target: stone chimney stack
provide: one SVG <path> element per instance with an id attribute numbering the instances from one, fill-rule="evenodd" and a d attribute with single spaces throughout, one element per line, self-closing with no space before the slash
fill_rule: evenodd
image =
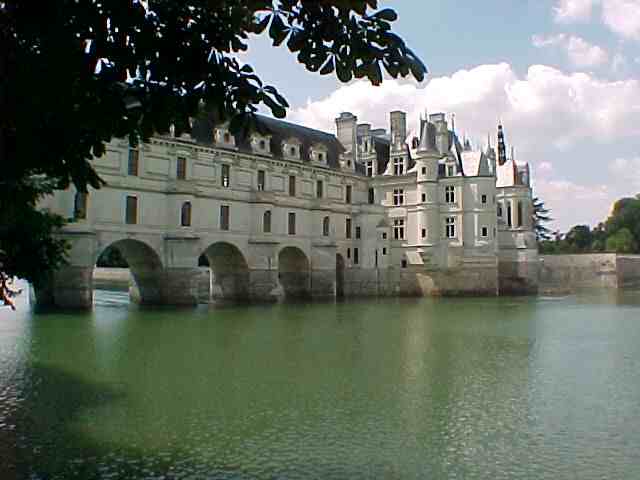
<path id="1" fill-rule="evenodd" d="M 390 128 L 391 144 L 392 150 L 398 150 L 404 148 L 404 144 L 407 136 L 406 113 L 401 111 L 394 111 L 390 113 Z"/>
<path id="2" fill-rule="evenodd" d="M 345 149 L 347 153 L 352 153 L 354 162 L 356 161 L 357 149 L 356 150 L 357 132 L 357 117 L 349 112 L 342 112 L 339 117 L 335 119 L 337 131 L 337 137 Z"/>
<path id="3" fill-rule="evenodd" d="M 451 146 L 450 137 L 447 121 L 444 113 L 437 113 L 429 115 L 429 121 L 435 125 L 436 131 L 436 142 L 437 148 L 440 154 L 443 155 L 447 154 Z"/>

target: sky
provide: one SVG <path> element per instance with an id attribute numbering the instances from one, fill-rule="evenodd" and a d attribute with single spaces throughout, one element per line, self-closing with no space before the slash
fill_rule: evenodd
<path id="1" fill-rule="evenodd" d="M 405 110 L 411 125 L 416 125 L 421 111 L 455 113 L 457 134 L 463 134 L 479 147 L 485 146 L 489 132 L 494 137 L 499 120 L 504 126 L 508 145 L 515 147 L 516 161 L 531 164 L 534 192 L 551 210 L 554 229 L 565 231 L 577 224 L 595 225 L 606 218 L 615 199 L 640 193 L 640 0 L 463 0 L 455 2 L 444 0 L 380 0 L 379 8 L 393 7 L 399 17 L 393 28 L 430 69 L 427 77 L 421 84 L 411 78 L 399 80 L 387 78 L 379 88 L 358 80 L 343 85 L 334 77 L 307 72 L 285 48 L 273 48 L 268 38 L 252 38 L 248 52 L 240 58 L 254 67 L 262 80 L 277 87 L 290 103 L 287 120 L 332 132 L 336 129 L 334 119 L 340 112 L 351 111 L 360 121 L 388 128 L 389 111 Z"/>

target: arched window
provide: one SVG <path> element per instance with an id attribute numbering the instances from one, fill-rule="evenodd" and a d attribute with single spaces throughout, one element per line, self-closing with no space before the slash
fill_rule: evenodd
<path id="1" fill-rule="evenodd" d="M 74 219 L 79 220 L 86 219 L 87 205 L 87 193 L 80 192 L 76 192 L 74 200 Z"/>
<path id="2" fill-rule="evenodd" d="M 264 212 L 263 217 L 263 232 L 266 233 L 271 233 L 271 211 L 268 210 Z"/>
<path id="3" fill-rule="evenodd" d="M 329 236 L 330 232 L 330 217 L 326 216 L 323 220 L 323 236 Z"/>
<path id="4" fill-rule="evenodd" d="M 181 213 L 181 226 L 188 227 L 186 226 L 191 226 L 191 219 L 192 211 L 191 202 L 185 202 L 182 204 Z"/>
<path id="5" fill-rule="evenodd" d="M 259 146 L 261 150 L 265 150 L 266 148 L 266 142 L 264 140 L 260 140 L 259 145 Z"/>
<path id="6" fill-rule="evenodd" d="M 229 133 L 227 132 L 225 132 L 223 137 L 224 141 L 224 143 L 230 143 L 231 141 L 231 137 Z"/>

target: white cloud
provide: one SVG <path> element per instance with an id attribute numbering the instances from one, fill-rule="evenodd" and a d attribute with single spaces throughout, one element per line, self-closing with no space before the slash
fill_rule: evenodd
<path id="1" fill-rule="evenodd" d="M 614 177 L 621 181 L 623 181 L 630 185 L 635 189 L 640 190 L 640 157 L 626 158 L 622 157 L 620 158 L 616 158 L 609 166 L 610 171 Z"/>
<path id="2" fill-rule="evenodd" d="M 534 35 L 532 38 L 532 44 L 536 47 L 541 48 L 553 46 L 559 46 L 565 51 L 571 63 L 578 67 L 593 67 L 601 65 L 608 61 L 609 56 L 606 50 L 596 45 L 590 43 L 580 37 L 574 36 L 570 36 L 562 33 L 550 36 L 544 36 Z"/>
<path id="3" fill-rule="evenodd" d="M 625 38 L 629 39 L 640 40 L 640 0 L 603 0 L 602 5 L 602 18 L 605 25 L 615 33 Z"/>
<path id="4" fill-rule="evenodd" d="M 559 23 L 571 23 L 579 21 L 585 21 L 591 18 L 594 0 L 559 0 L 554 8 L 553 7 L 555 21 Z"/>
<path id="5" fill-rule="evenodd" d="M 416 123 L 419 116 L 425 109 L 457 113 L 458 125 L 474 138 L 485 138 L 488 131 L 493 131 L 499 118 L 503 120 L 511 138 L 517 145 L 521 153 L 526 153 L 542 143 L 564 150 L 584 139 L 604 143 L 621 138 L 640 135 L 640 81 L 633 79 L 618 81 L 603 81 L 584 73 L 568 74 L 552 67 L 541 65 L 531 66 L 524 77 L 519 78 L 508 63 L 477 66 L 469 70 L 461 70 L 450 76 L 432 78 L 424 87 L 387 79 L 380 87 L 373 87 L 365 81 L 354 82 L 335 91 L 324 99 L 308 102 L 306 106 L 294 109 L 290 113 L 294 121 L 333 132 L 335 127 L 333 119 L 342 111 L 352 111 L 364 122 L 386 127 L 388 123 L 388 112 L 397 109 L 407 111 L 410 122 Z"/>

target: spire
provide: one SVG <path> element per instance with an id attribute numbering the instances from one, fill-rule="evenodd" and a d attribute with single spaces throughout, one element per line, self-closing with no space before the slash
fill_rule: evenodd
<path id="1" fill-rule="evenodd" d="M 504 138 L 504 134 L 502 124 L 498 124 L 498 164 L 503 165 L 507 162 L 506 151 L 506 147 Z"/>

